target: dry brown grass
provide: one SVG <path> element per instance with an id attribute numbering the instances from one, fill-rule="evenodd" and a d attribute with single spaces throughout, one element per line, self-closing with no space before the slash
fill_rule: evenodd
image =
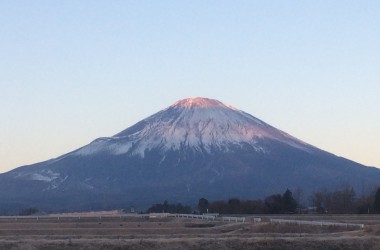
<path id="1" fill-rule="evenodd" d="M 222 239 L 224 238 L 210 239 L 188 238 L 186 239 L 164 239 L 154 240 L 150 239 L 128 240 L 71 240 L 49 241 L 45 240 L 33 241 L 22 241 L 9 243 L 0 242 L 0 249 L 14 249 L 33 250 L 37 249 L 41 250 L 56 249 L 85 250 L 102 249 L 106 250 L 121 249 L 132 249 L 136 250 L 155 249 L 165 250 L 176 249 L 207 249 L 211 250 L 234 249 L 248 250 L 249 249 L 257 249 L 308 250 L 331 249 L 354 250 L 371 250 L 379 249 L 380 239 L 348 239 L 332 240 L 306 239 L 281 239 L 269 238 L 251 239 L 232 238 Z"/>
<path id="2" fill-rule="evenodd" d="M 14 220 L 0 219 L 0 249 L 26 250 L 47 249 L 68 249 L 72 250 L 81 249 L 137 249 L 216 249 L 220 250 L 227 249 L 311 249 L 380 249 L 380 225 L 365 226 L 365 230 L 358 230 L 353 228 L 299 225 L 295 224 L 271 224 L 267 222 L 256 224 L 252 222 L 244 223 L 225 223 L 218 221 L 205 221 L 185 219 L 165 218 L 150 219 L 146 218 L 116 218 L 83 218 L 79 219 L 65 218 L 44 218 L 37 221 L 32 219 Z M 360 220 L 346 216 L 347 220 L 356 220 L 359 224 Z"/>

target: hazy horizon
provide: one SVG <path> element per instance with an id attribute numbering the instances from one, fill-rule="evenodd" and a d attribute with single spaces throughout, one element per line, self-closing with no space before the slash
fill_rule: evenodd
<path id="1" fill-rule="evenodd" d="M 380 3 L 369 1 L 320 1 L 308 2 L 286 1 L 95 1 L 20 1 L 0 2 L 0 88 L 0 114 L 2 118 L 0 125 L 0 172 L 54 158 L 83 146 L 100 137 L 113 135 L 181 99 L 200 96 L 219 100 L 246 112 L 295 137 L 319 148 L 365 165 L 380 168 L 380 114 L 380 83 L 380 16 Z"/>

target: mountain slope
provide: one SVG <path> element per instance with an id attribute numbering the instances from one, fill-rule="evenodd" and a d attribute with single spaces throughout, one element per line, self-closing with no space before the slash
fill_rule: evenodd
<path id="1" fill-rule="evenodd" d="M 380 183 L 380 170 L 363 166 L 321 150 L 297 139 L 244 112 L 215 100 L 204 98 L 189 98 L 178 102 L 111 137 L 100 138 L 79 149 L 52 160 L 28 166 L 21 167 L 0 176 L 0 208 L 7 210 L 33 206 L 46 210 L 81 210 L 118 208 L 132 205 L 142 208 L 163 200 L 193 204 L 201 197 L 212 199 L 225 199 L 230 197 L 257 198 L 277 192 L 282 192 L 287 188 L 302 188 L 306 194 L 322 188 L 333 188 L 350 185 L 360 192 Z"/>

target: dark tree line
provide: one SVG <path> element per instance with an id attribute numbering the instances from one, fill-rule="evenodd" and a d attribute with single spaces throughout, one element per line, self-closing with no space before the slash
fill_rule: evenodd
<path id="1" fill-rule="evenodd" d="M 227 201 L 220 200 L 216 201 L 209 201 L 204 198 L 199 199 L 198 207 L 199 213 L 203 213 L 238 214 L 266 214 L 289 213 L 314 213 L 347 214 L 353 214 L 380 213 L 380 187 L 368 194 L 357 197 L 355 190 L 351 187 L 347 187 L 333 191 L 328 191 L 324 190 L 313 193 L 309 198 L 309 206 L 306 207 L 300 203 L 301 190 L 296 190 L 296 196 L 288 189 L 282 194 L 277 194 L 271 195 L 262 200 L 240 200 L 236 198 L 232 198 Z"/>
<path id="2" fill-rule="evenodd" d="M 181 213 L 188 214 L 192 212 L 192 210 L 189 206 L 185 206 L 180 203 L 174 204 L 169 204 L 168 201 L 165 201 L 161 204 L 155 204 L 150 207 L 147 211 L 149 213 Z"/>
<path id="3" fill-rule="evenodd" d="M 322 191 L 316 192 L 312 195 L 311 199 L 312 203 L 312 206 L 316 207 L 317 212 L 320 213 L 346 214 L 353 213 L 357 213 L 359 205 L 355 197 L 356 195 L 354 189 L 350 187 L 351 188 L 344 188 L 344 189 L 331 192 L 332 191 Z"/>
<path id="4" fill-rule="evenodd" d="M 311 202 L 312 206 L 316 207 L 317 212 L 320 213 L 345 214 L 349 214 L 356 213 L 360 214 L 375 213 L 380 213 L 380 187 L 366 195 L 362 195 L 359 197 L 357 197 L 355 191 L 351 186 L 346 188 L 334 191 L 319 191 L 312 194 L 311 198 Z"/>
<path id="5" fill-rule="evenodd" d="M 283 194 L 277 194 L 271 195 L 262 200 L 241 200 L 237 198 L 232 198 L 226 201 L 222 200 L 213 201 L 209 201 L 205 198 L 201 198 L 198 203 L 198 209 L 199 213 L 239 214 L 265 214 L 288 213 L 310 212 L 304 205 L 300 204 L 302 194 L 302 190 L 299 189 L 293 194 L 288 188 Z M 367 194 L 362 194 L 358 198 L 352 186 L 333 191 L 328 191 L 324 190 L 315 192 L 309 197 L 309 206 L 316 209 L 312 212 L 322 213 L 339 214 L 371 214 L 376 213 L 380 214 L 380 186 Z M 191 207 L 179 203 L 175 204 L 170 204 L 167 200 L 160 204 L 154 204 L 145 212 L 150 213 L 190 213 L 194 212 Z M 36 208 L 29 208 L 19 211 L 18 215 L 32 215 L 41 212 Z M 8 215 L 8 210 L 0 210 L 0 215 Z"/>
<path id="6" fill-rule="evenodd" d="M 204 213 L 209 212 L 209 213 L 230 214 L 255 214 L 278 213 L 295 213 L 297 208 L 297 201 L 295 200 L 291 191 L 287 189 L 284 194 L 280 194 L 272 195 L 267 197 L 263 200 L 241 200 L 237 198 L 232 198 L 227 201 L 222 200 L 210 202 L 207 199 L 203 198 L 199 199 L 198 208 L 200 213 Z"/>
<path id="7" fill-rule="evenodd" d="M 374 210 L 376 213 L 380 213 L 380 187 L 379 187 L 376 192 L 374 200 Z"/>

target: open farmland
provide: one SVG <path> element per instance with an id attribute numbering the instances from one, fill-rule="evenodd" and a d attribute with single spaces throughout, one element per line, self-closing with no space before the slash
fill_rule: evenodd
<path id="1" fill-rule="evenodd" d="M 27 217 L 0 217 L 0 249 L 123 249 L 276 249 L 380 249 L 380 216 L 368 215 L 293 216 L 262 216 L 247 217 L 244 223 L 223 221 L 219 218 L 215 220 L 206 220 L 170 217 L 150 217 L 117 215 L 107 216 L 60 216 Z M 271 223 L 269 219 L 281 219 L 305 221 L 317 221 L 362 224 L 366 225 L 363 229 L 357 226 L 323 226 L 293 223 Z M 254 222 L 254 218 L 261 217 L 261 222 Z"/>

